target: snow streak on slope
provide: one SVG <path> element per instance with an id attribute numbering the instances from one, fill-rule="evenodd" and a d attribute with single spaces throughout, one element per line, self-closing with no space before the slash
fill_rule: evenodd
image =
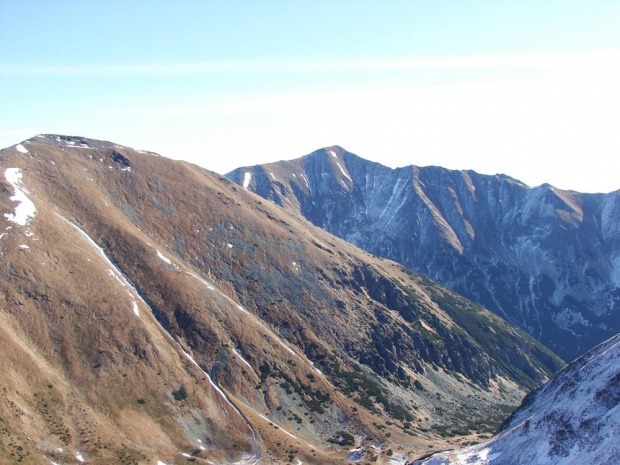
<path id="1" fill-rule="evenodd" d="M 260 460 L 260 454 L 257 447 L 258 439 L 258 435 L 247 418 L 232 402 L 226 394 L 214 381 L 209 374 L 204 371 L 200 365 L 196 362 L 194 358 L 185 351 L 177 341 L 177 344 L 185 357 L 203 373 L 211 386 L 217 393 L 244 422 L 250 431 L 252 439 L 253 447 L 256 451 L 249 457 L 253 460 Z"/>
<path id="2" fill-rule="evenodd" d="M 148 304 L 146 304 L 135 288 L 109 258 L 101 247 L 100 247 L 94 242 L 90 236 L 72 222 L 60 215 L 59 216 L 81 235 L 91 246 L 105 261 L 110 267 L 108 270 L 108 274 L 116 279 L 122 286 L 127 288 L 126 291 L 128 295 L 132 298 L 132 311 L 138 318 L 140 315 L 138 305 L 134 298 L 135 295 L 144 305 L 148 307 Z"/>
<path id="3" fill-rule="evenodd" d="M 237 309 L 251 318 L 271 336 L 274 340 L 291 354 L 295 356 L 314 367 L 313 363 L 295 352 L 279 337 L 270 329 L 266 326 L 264 322 L 237 303 L 230 297 L 225 294 L 220 290 L 215 288 L 205 280 L 193 272 L 184 272 L 196 279 L 204 285 L 211 291 L 215 291 Z M 231 401 L 221 388 L 215 382 L 210 375 L 205 372 L 190 354 L 185 351 L 178 342 L 175 341 L 184 355 L 189 361 L 203 372 L 212 387 L 231 408 L 241 416 L 252 433 L 254 442 L 256 445 L 257 434 L 249 421 Z M 268 418 L 252 409 L 258 416 L 264 420 L 277 426 L 285 434 L 294 439 L 299 439 L 284 428 Z M 243 363 L 253 370 L 253 368 L 233 347 L 232 351 Z M 157 249 L 157 254 L 159 258 L 167 263 L 172 264 L 176 267 L 173 262 L 164 256 Z M 255 460 L 260 457 L 257 455 L 249 458 Z M 319 369 L 313 368 L 318 374 L 322 375 Z"/>
<path id="4" fill-rule="evenodd" d="M 488 442 L 457 451 L 441 453 L 417 464 L 432 465 L 448 465 L 459 464 L 478 465 L 531 464 L 568 465 L 620 463 L 620 372 L 620 334 L 598 346 L 560 371 L 546 384 L 526 397 L 522 405 L 505 424 L 502 431 Z"/>
<path id="5" fill-rule="evenodd" d="M 15 194 L 9 198 L 20 203 L 16 206 L 13 214 L 7 213 L 4 216 L 10 221 L 22 226 L 26 226 L 36 213 L 36 208 L 33 202 L 29 199 L 27 195 L 29 192 L 22 182 L 22 174 L 20 168 L 7 168 L 5 172 L 5 179 L 11 184 L 15 191 Z"/>
<path id="6" fill-rule="evenodd" d="M 97 245 L 87 233 L 67 219 L 59 215 L 62 219 L 75 229 L 97 252 L 106 262 L 110 267 L 107 272 L 116 279 L 124 287 L 130 288 L 138 299 L 140 299 L 145 306 L 152 311 L 151 307 L 144 301 L 135 288 L 110 259 L 106 254 L 102 248 Z M 164 333 L 175 342 L 186 358 L 203 373 L 211 386 L 224 401 L 227 404 L 241 417 L 248 427 L 252 435 L 254 446 L 256 449 L 257 438 L 257 434 L 247 419 L 231 401 L 218 385 L 214 382 L 209 374 L 204 371 L 191 355 L 186 352 L 179 343 L 175 340 L 162 328 L 161 328 Z M 139 312 L 137 302 L 133 299 L 132 306 L 134 314 L 139 317 Z M 174 264 L 168 259 L 164 256 L 156 249 L 157 254 L 159 258 L 169 264 Z M 132 297 L 131 291 L 125 290 Z M 255 455 L 256 458 L 260 458 L 260 455 Z"/>
<path id="7" fill-rule="evenodd" d="M 339 168 L 341 172 L 345 177 L 351 181 L 352 181 L 351 177 L 349 176 L 340 164 L 341 163 L 337 162 L 336 163 Z"/>
<path id="8" fill-rule="evenodd" d="M 156 248 L 156 253 L 159 259 L 163 261 L 169 265 L 171 265 L 173 264 L 171 260 L 166 257 L 157 249 Z"/>

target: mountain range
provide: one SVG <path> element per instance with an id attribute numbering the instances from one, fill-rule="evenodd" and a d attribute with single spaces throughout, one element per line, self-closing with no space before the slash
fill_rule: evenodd
<path id="1" fill-rule="evenodd" d="M 247 191 L 259 176 L 244 178 L 243 187 L 197 166 L 105 141 L 62 135 L 41 135 L 0 151 L 0 353 L 3 368 L 0 372 L 0 453 L 7 463 L 61 464 L 208 463 L 252 463 L 337 464 L 354 460 L 398 464 L 432 451 L 465 445 L 489 436 L 524 397 L 564 365 L 560 359 L 533 338 L 477 304 L 395 262 L 372 255 Z M 358 177 L 343 163 L 342 190 Z M 308 188 L 318 188 L 307 172 Z"/>
<path id="2" fill-rule="evenodd" d="M 243 187 L 275 203 L 294 215 L 305 218 L 327 231 L 373 254 L 393 260 L 436 281 L 487 308 L 527 332 L 563 358 L 567 362 L 620 331 L 620 191 L 604 194 L 586 194 L 558 189 L 550 185 L 530 187 L 506 175 L 482 175 L 472 171 L 456 171 L 433 166 L 426 167 L 410 166 L 394 169 L 366 160 L 335 146 L 322 149 L 298 159 L 235 169 L 226 176 Z"/>

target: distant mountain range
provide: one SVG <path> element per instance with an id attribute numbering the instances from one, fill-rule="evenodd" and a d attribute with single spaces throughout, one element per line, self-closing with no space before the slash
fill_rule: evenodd
<path id="1" fill-rule="evenodd" d="M 617 335 L 589 352 L 560 371 L 549 382 L 526 397 L 522 405 L 502 426 L 499 432 L 489 441 L 466 449 L 439 454 L 427 460 L 413 462 L 417 465 L 455 465 L 459 464 L 482 465 L 527 464 L 543 463 L 553 465 L 608 464 L 620 463 L 620 363 L 620 335 Z"/>
<path id="2" fill-rule="evenodd" d="M 453 448 L 490 435 L 528 391 L 547 379 L 564 364 L 540 343 L 480 306 L 397 263 L 373 256 L 264 200 L 220 176 L 193 165 L 103 141 L 69 136 L 41 135 L 0 151 L 0 405 L 0 455 L 6 463 L 195 463 L 345 464 L 352 454 L 377 463 L 403 463 L 433 450 Z M 335 149 L 309 158 L 319 164 L 290 174 L 300 177 L 319 215 L 328 204 L 326 224 L 339 224 L 348 213 L 341 200 L 351 197 L 358 174 L 349 155 Z M 445 261 L 465 255 L 465 241 L 446 223 L 409 232 L 437 235 L 435 255 Z M 285 169 L 262 178 L 255 172 L 240 178 L 245 188 L 279 189 L 279 203 L 305 202 L 303 195 L 286 195 L 298 185 L 284 179 Z M 384 220 L 384 232 L 404 229 L 397 206 L 408 198 L 395 185 L 376 190 L 377 203 L 386 188 L 385 203 L 396 207 L 368 207 Z M 412 221 L 435 224 L 443 217 L 428 203 L 426 215 Z M 568 209 L 559 224 L 579 224 Z M 483 200 L 481 180 L 471 178 L 479 197 Z M 503 180 L 507 189 L 526 189 L 513 181 Z"/>
<path id="3" fill-rule="evenodd" d="M 239 168 L 226 175 L 231 180 L 331 233 L 376 255 L 397 261 L 410 269 L 421 273 L 491 310 L 526 331 L 568 361 L 620 331 L 620 191 L 604 194 L 582 194 L 545 185 L 532 188 L 506 175 L 487 176 L 471 171 L 453 171 L 438 167 L 408 167 L 393 169 L 365 160 L 336 146 L 319 150 L 296 160 Z"/>

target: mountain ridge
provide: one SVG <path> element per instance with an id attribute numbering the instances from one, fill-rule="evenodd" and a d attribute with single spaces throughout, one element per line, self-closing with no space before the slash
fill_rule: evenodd
<path id="1" fill-rule="evenodd" d="M 404 464 L 410 452 L 464 442 L 489 433 L 526 392 L 563 365 L 550 351 L 482 308 L 395 263 L 372 256 L 251 194 L 220 176 L 185 162 L 176 162 L 108 142 L 72 136 L 42 135 L 0 151 L 0 207 L 2 211 L 0 290 L 4 361 L 12 368 L 0 374 L 4 402 L 0 402 L 0 448 L 6 457 L 41 463 L 87 460 L 103 463 L 176 462 L 190 458 L 199 462 L 279 463 L 295 459 L 307 463 L 346 463 L 349 441 L 384 464 L 393 458 Z M 36 208 L 23 224 L 13 222 L 26 197 Z M 455 419 L 448 410 L 454 405 L 470 415 Z M 387 449 L 404 448 L 390 457 Z M 7 171 L 21 174 L 18 183 Z"/>
<path id="2" fill-rule="evenodd" d="M 492 310 L 531 334 L 568 360 L 619 331 L 620 290 L 620 191 L 604 194 L 581 194 L 544 185 L 532 188 L 506 175 L 482 175 L 470 170 L 448 170 L 438 167 L 411 166 L 394 169 L 366 160 L 335 145 L 294 160 L 240 168 L 227 174 L 228 178 L 314 224 L 374 254 L 394 260 L 437 281 Z"/>

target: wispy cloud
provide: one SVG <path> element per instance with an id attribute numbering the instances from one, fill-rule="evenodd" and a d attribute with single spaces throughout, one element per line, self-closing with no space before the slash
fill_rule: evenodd
<path id="1" fill-rule="evenodd" d="M 322 61 L 309 60 L 269 61 L 238 61 L 127 65 L 22 65 L 0 64 L 0 75 L 8 76 L 13 75 L 89 75 L 136 76 L 194 75 L 233 72 L 300 72 L 323 71 L 386 71 L 433 70 L 502 69 L 561 70 L 587 69 L 591 70 L 620 69 L 620 50 L 597 51 L 547 54 L 468 57 L 457 57 L 375 60 Z"/>

